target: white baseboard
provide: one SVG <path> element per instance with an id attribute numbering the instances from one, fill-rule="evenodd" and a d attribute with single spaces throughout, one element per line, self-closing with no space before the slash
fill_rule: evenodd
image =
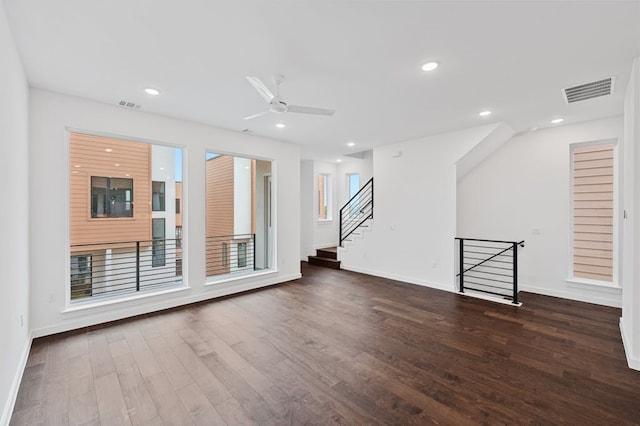
<path id="1" fill-rule="evenodd" d="M 611 295 L 614 297 L 602 297 L 605 293 L 596 294 L 583 292 L 579 293 L 533 286 L 524 284 L 519 284 L 518 289 L 522 291 L 572 300 L 618 308 L 622 308 L 622 303 L 621 296 L 615 297 L 618 295 Z"/>
<path id="2" fill-rule="evenodd" d="M 405 276 L 379 271 L 373 270 L 366 268 L 356 267 L 342 264 L 341 269 L 364 274 L 380 277 L 402 282 L 436 289 L 451 292 L 457 292 L 453 285 L 454 284 L 449 285 L 423 280 L 413 277 Z"/>
<path id="3" fill-rule="evenodd" d="M 13 379 L 8 397 L 0 419 L 0 425 L 4 426 L 8 426 L 14 409 L 21 382 L 28 359 L 33 338 L 30 334 L 20 357 L 19 364 Z"/>
<path id="4" fill-rule="evenodd" d="M 150 313 L 212 299 L 283 283 L 301 278 L 300 272 L 284 276 L 272 277 L 258 281 L 230 285 L 223 283 L 216 285 L 207 285 L 202 293 L 188 295 L 139 305 L 145 301 L 138 299 L 135 305 L 124 308 L 114 308 L 112 304 L 108 310 L 101 307 L 96 307 L 96 312 L 90 313 L 86 310 L 73 314 L 79 317 L 56 324 L 32 330 L 32 338 L 36 338 L 68 331 L 90 326 Z"/>
<path id="5" fill-rule="evenodd" d="M 635 358 L 632 352 L 631 342 L 628 337 L 627 333 L 625 331 L 623 319 L 621 316 L 619 324 L 626 357 L 629 368 L 640 371 L 640 358 Z"/>

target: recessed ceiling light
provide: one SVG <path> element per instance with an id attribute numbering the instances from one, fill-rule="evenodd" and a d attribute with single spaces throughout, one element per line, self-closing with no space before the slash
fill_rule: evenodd
<path id="1" fill-rule="evenodd" d="M 275 126 L 280 129 L 284 128 L 287 126 L 283 123 L 277 123 Z"/>
<path id="2" fill-rule="evenodd" d="M 78 171 L 74 171 L 71 173 L 75 174 L 80 173 Z"/>
<path id="3" fill-rule="evenodd" d="M 117 167 L 118 167 L 121 165 L 118 163 L 113 164 Z"/>
<path id="4" fill-rule="evenodd" d="M 422 70 L 425 71 L 432 71 L 439 67 L 439 62 L 435 61 L 429 61 L 422 65 Z"/>
<path id="5" fill-rule="evenodd" d="M 112 149 L 110 148 L 106 148 L 105 151 L 108 152 L 112 152 Z"/>
<path id="6" fill-rule="evenodd" d="M 160 170 L 164 170 L 164 167 L 160 167 Z"/>
<path id="7" fill-rule="evenodd" d="M 339 163 L 343 161 L 340 159 L 335 160 Z"/>
<path id="8" fill-rule="evenodd" d="M 552 125 L 553 124 L 557 124 L 561 123 L 566 119 L 562 118 L 558 118 L 551 120 Z"/>
<path id="9" fill-rule="evenodd" d="M 160 92 L 159 90 L 154 88 L 148 88 L 150 87 L 144 89 L 144 91 L 149 95 L 156 96 L 160 94 Z"/>
<path id="10" fill-rule="evenodd" d="M 479 113 L 479 116 L 484 117 L 488 116 L 492 114 L 492 111 L 488 110 L 484 110 Z"/>
<path id="11" fill-rule="evenodd" d="M 355 146 L 355 143 L 353 142 L 349 142 L 348 141 L 347 146 L 351 147 Z"/>
<path id="12" fill-rule="evenodd" d="M 124 175 L 128 177 L 131 175 L 129 174 Z"/>
<path id="13" fill-rule="evenodd" d="M 73 167 L 78 168 L 81 166 L 77 164 Z"/>

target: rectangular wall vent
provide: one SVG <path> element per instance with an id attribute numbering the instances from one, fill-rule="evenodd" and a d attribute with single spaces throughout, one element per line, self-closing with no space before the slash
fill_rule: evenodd
<path id="1" fill-rule="evenodd" d="M 614 77 L 608 78 L 580 85 L 564 89 L 563 92 L 566 103 L 572 103 L 609 95 L 613 93 Z"/>
<path id="2" fill-rule="evenodd" d="M 130 102 L 123 100 L 122 100 L 117 104 L 119 105 L 126 108 L 139 109 L 137 110 L 141 109 L 142 105 L 133 103 L 134 102 Z"/>

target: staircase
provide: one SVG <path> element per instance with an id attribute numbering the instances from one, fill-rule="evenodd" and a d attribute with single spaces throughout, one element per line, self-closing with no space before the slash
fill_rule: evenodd
<path id="1" fill-rule="evenodd" d="M 374 205 L 373 192 L 373 177 L 340 209 L 340 221 L 339 244 L 342 248 L 345 242 L 352 241 L 354 237 L 360 235 L 363 230 L 368 227 L 371 219 L 373 219 L 373 209 Z"/>
<path id="2" fill-rule="evenodd" d="M 314 265 L 326 267 L 334 269 L 340 269 L 340 262 L 337 258 L 337 247 L 328 247 L 326 248 L 316 249 L 316 256 L 308 256 L 308 263 Z"/>

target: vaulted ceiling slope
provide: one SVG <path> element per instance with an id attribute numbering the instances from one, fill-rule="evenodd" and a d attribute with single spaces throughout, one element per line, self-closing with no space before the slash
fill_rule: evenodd
<path id="1" fill-rule="evenodd" d="M 435 2 L 425 1 L 185 0 L 181 1 L 131 0 L 90 1 L 82 0 L 3 0 L 31 86 L 115 104 L 122 100 L 142 105 L 142 110 L 240 131 L 247 128 L 257 134 L 300 144 L 304 158 L 335 160 L 337 156 L 388 143 L 503 120 L 518 131 L 547 126 L 550 119 L 561 116 L 569 123 L 622 113 L 624 92 L 633 58 L 639 55 L 640 1 L 495 1 Z M 334 117 L 270 113 L 246 122 L 243 117 L 265 110 L 265 102 L 244 78 L 255 75 L 268 84 L 275 73 L 286 75 L 280 95 L 290 103 L 336 109 Z M 561 89 L 612 76 L 616 77 L 613 95 L 567 105 Z M 433 58 L 441 65 L 433 72 L 422 72 L 421 65 Z M 143 93 L 146 86 L 160 89 L 161 95 L 153 97 Z M 478 111 L 491 109 L 492 115 L 480 119 Z M 284 129 L 274 127 L 279 121 L 287 125 Z"/>

